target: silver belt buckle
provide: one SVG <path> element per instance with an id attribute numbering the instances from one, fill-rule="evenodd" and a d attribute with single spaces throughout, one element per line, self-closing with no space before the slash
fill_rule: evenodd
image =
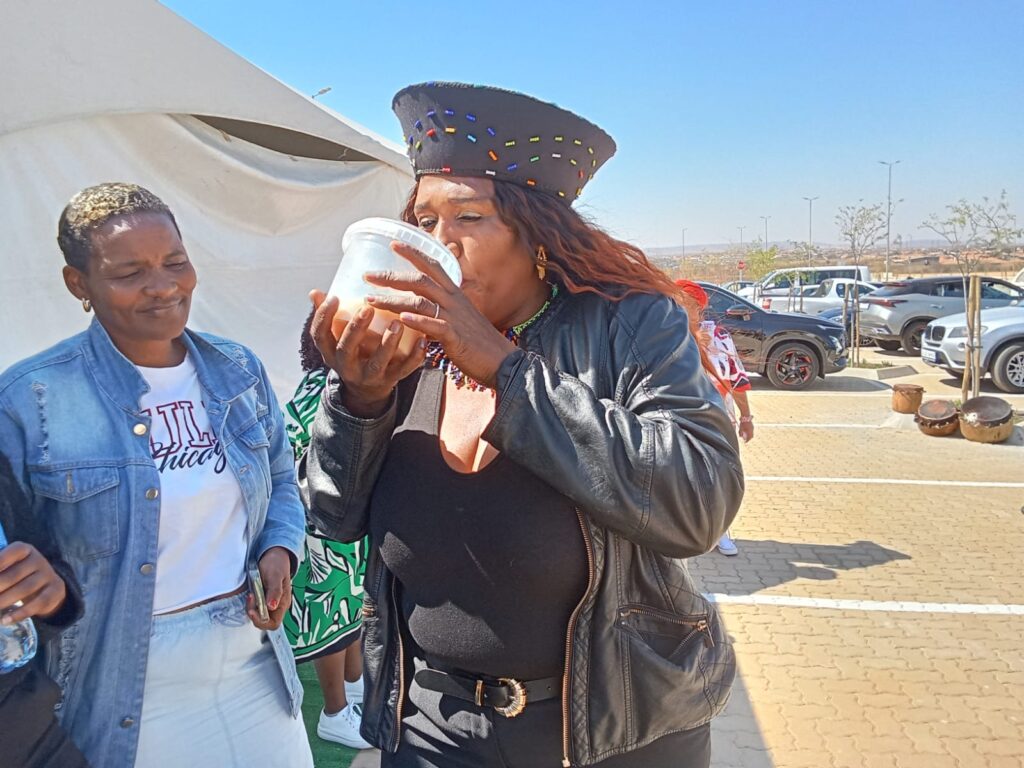
<path id="1" fill-rule="evenodd" d="M 525 710 L 527 703 L 527 693 L 525 687 L 520 681 L 510 678 L 499 678 L 499 682 L 507 686 L 511 690 L 512 698 L 511 702 L 507 706 L 501 707 L 494 707 L 495 711 L 506 718 L 514 718 L 520 714 Z"/>

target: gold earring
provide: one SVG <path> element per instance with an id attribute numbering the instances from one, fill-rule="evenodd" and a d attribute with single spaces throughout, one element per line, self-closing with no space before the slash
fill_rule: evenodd
<path id="1" fill-rule="evenodd" d="M 537 248 L 536 259 L 536 269 L 540 280 L 544 280 L 546 276 L 546 266 L 548 259 L 545 247 L 541 245 Z"/>
<path id="2" fill-rule="evenodd" d="M 89 313 L 92 309 L 92 305 L 90 299 L 86 298 L 81 299 L 82 304 L 83 312 Z"/>

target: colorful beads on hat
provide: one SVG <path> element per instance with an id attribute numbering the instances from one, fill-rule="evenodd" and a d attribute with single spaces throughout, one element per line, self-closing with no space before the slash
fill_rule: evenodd
<path id="1" fill-rule="evenodd" d="M 560 135 L 556 135 L 555 137 L 554 135 L 554 141 L 559 143 L 564 141 L 564 137 Z"/>
<path id="2" fill-rule="evenodd" d="M 485 174 L 489 176 L 496 176 L 496 172 L 492 170 L 488 169 L 489 170 L 485 170 Z"/>
<path id="3" fill-rule="evenodd" d="M 508 147 L 514 147 L 516 144 L 516 140 L 512 139 L 513 140 L 508 140 L 505 142 L 505 146 Z"/>
<path id="4" fill-rule="evenodd" d="M 525 183 L 529 186 L 536 186 L 536 181 L 533 179 L 527 179 Z"/>
<path id="5" fill-rule="evenodd" d="M 443 174 L 444 173 L 449 174 L 453 171 L 452 170 L 450 166 L 443 166 L 441 170 Z"/>
<path id="6" fill-rule="evenodd" d="M 423 125 L 421 120 L 417 120 L 415 123 L 415 127 L 418 131 L 423 129 Z"/>
<path id="7" fill-rule="evenodd" d="M 574 139 L 573 142 L 573 144 L 578 146 L 582 146 L 582 141 L 579 139 Z"/>
<path id="8" fill-rule="evenodd" d="M 445 115 L 451 117 L 449 116 L 454 116 L 455 114 L 454 110 L 450 109 L 445 109 L 444 112 Z"/>
<path id="9" fill-rule="evenodd" d="M 528 139 L 532 143 L 538 143 L 540 140 L 540 136 L 533 136 Z"/>
<path id="10" fill-rule="evenodd" d="M 436 116 L 436 110 L 432 109 L 431 109 L 426 113 L 428 118 L 432 118 Z"/>
<path id="11" fill-rule="evenodd" d="M 456 132 L 456 128 L 452 126 L 447 126 L 449 127 L 445 127 L 445 133 L 450 134 L 455 134 Z"/>
<path id="12" fill-rule="evenodd" d="M 415 150 L 420 151 L 421 150 L 423 145 L 421 141 L 417 141 L 415 145 Z"/>
<path id="13" fill-rule="evenodd" d="M 468 112 L 465 116 L 466 119 L 471 122 L 476 122 L 476 116 Z"/>
<path id="14" fill-rule="evenodd" d="M 426 133 L 427 136 L 431 138 L 435 138 L 436 136 L 436 129 L 432 128 L 430 128 Z"/>
<path id="15" fill-rule="evenodd" d="M 538 162 L 540 159 L 540 155 L 530 156 L 529 160 L 531 163 Z"/>
<path id="16" fill-rule="evenodd" d="M 559 153 L 552 153 L 551 156 L 554 159 L 561 159 L 562 155 Z"/>
<path id="17" fill-rule="evenodd" d="M 496 162 L 498 160 L 498 156 L 496 152 L 492 149 L 488 151 L 488 156 L 489 156 L 491 160 Z"/>
<path id="18" fill-rule="evenodd" d="M 467 139 L 473 143 L 477 143 L 477 138 L 475 135 L 467 133 Z"/>
<path id="19" fill-rule="evenodd" d="M 518 163 L 512 163 L 507 166 L 507 171 L 510 172 L 514 172 L 518 167 Z"/>
<path id="20" fill-rule="evenodd" d="M 491 127 L 487 127 L 487 132 L 491 137 L 495 137 L 496 135 L 496 130 Z"/>

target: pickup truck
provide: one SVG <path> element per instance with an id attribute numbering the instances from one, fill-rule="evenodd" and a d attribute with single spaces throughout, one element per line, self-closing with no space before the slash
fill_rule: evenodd
<path id="1" fill-rule="evenodd" d="M 877 289 L 878 285 L 845 278 L 834 278 L 823 281 L 820 285 L 804 289 L 803 296 L 798 294 L 783 296 L 764 296 L 761 301 L 761 307 L 766 310 L 778 312 L 798 312 L 815 316 L 828 309 L 841 308 L 856 285 L 856 297 L 866 296 Z"/>

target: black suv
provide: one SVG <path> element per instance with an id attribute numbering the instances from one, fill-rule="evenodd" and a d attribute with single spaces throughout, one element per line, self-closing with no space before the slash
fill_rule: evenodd
<path id="1" fill-rule="evenodd" d="M 840 371 L 846 367 L 846 338 L 841 324 L 811 316 L 785 313 L 767 312 L 733 293 L 713 284 L 699 283 L 709 296 L 707 316 L 728 330 L 732 336 L 744 366 L 748 371 L 763 374 L 777 389 L 800 390 L 809 387 L 817 378 Z"/>

